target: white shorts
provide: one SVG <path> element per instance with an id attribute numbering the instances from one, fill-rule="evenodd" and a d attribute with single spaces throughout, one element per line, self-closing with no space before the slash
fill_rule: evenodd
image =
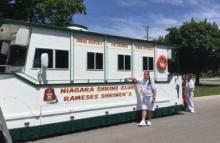
<path id="1" fill-rule="evenodd" d="M 142 110 L 146 110 L 153 111 L 155 110 L 154 103 L 152 103 L 153 97 L 151 96 L 143 96 L 142 103 Z"/>

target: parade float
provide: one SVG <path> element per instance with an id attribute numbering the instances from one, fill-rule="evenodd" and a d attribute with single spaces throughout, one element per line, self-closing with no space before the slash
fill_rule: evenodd
<path id="1" fill-rule="evenodd" d="M 89 32 L 85 26 L 75 25 L 65 28 L 19 21 L 7 20 L 0 20 L 0 105 L 4 120 L 14 142 L 19 141 L 30 140 L 79 131 L 100 127 L 128 122 L 137 121 L 139 117 L 139 112 L 141 108 L 141 103 L 140 86 L 133 82 L 124 80 L 128 77 L 142 78 L 144 70 L 149 70 L 151 78 L 156 83 L 157 93 L 154 117 L 159 117 L 174 114 L 182 110 L 182 99 L 181 76 L 177 75 L 169 75 L 168 66 L 168 60 L 171 58 L 170 53 L 174 47 L 173 46 L 145 40 L 131 38 L 105 34 Z"/>

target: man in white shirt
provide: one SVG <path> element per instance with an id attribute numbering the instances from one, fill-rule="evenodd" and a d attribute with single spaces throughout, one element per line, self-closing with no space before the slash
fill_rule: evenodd
<path id="1" fill-rule="evenodd" d="M 135 81 L 139 83 L 142 87 L 141 91 L 143 96 L 142 105 L 142 119 L 140 123 L 139 122 L 139 126 L 146 126 L 146 124 L 145 120 L 146 116 L 148 116 L 147 125 L 150 126 L 151 124 L 151 120 L 154 109 L 155 110 L 154 106 L 156 95 L 156 89 L 155 84 L 154 82 L 150 80 L 150 76 L 149 71 L 144 71 L 144 76 L 142 80 L 138 80 L 135 78 L 127 78 L 125 79 L 130 79 Z"/>
<path id="2" fill-rule="evenodd" d="M 194 113 L 195 111 L 194 110 L 194 106 L 193 101 L 194 91 L 195 85 L 193 80 L 192 79 L 192 75 L 189 75 L 188 78 L 188 82 L 186 87 L 187 89 L 187 96 L 188 100 L 187 107 L 189 111 L 189 112 Z"/>

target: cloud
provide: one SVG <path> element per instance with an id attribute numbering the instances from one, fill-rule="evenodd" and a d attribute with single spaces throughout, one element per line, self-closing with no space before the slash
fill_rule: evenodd
<path id="1" fill-rule="evenodd" d="M 120 6 L 125 7 L 142 7 L 146 6 L 149 2 L 151 3 L 162 4 L 166 4 L 178 6 L 182 6 L 188 4 L 192 5 L 196 5 L 200 4 L 203 0 L 119 0 L 117 1 Z M 209 1 L 211 0 L 206 0 Z"/>
<path id="2" fill-rule="evenodd" d="M 196 19 L 197 20 L 204 20 L 205 18 L 209 21 L 213 22 L 215 21 L 220 27 L 220 14 L 219 16 L 220 9 L 220 5 L 219 5 L 215 3 L 208 2 L 205 2 L 201 3 L 199 7 L 195 8 L 191 13 L 187 14 L 184 15 L 184 19 L 187 20 L 191 19 L 192 18 Z"/>
<path id="3" fill-rule="evenodd" d="M 172 5 L 179 6 L 187 4 L 193 5 L 197 5 L 204 1 L 205 0 L 118 0 L 117 3 L 121 6 L 127 7 L 132 6 L 146 6 L 150 1 L 150 3 L 163 4 L 167 4 Z M 206 2 L 210 2 L 212 0 L 206 0 Z"/>
<path id="4" fill-rule="evenodd" d="M 143 23 L 135 18 L 129 17 L 106 17 L 106 23 L 111 23 L 108 25 L 106 24 L 104 27 L 103 24 L 97 25 L 92 27 L 94 28 L 90 29 L 96 31 L 101 31 L 103 33 L 111 34 L 120 36 L 124 36 L 133 38 L 144 39 L 144 37 L 146 34 L 144 30 L 144 26 Z"/>
<path id="5" fill-rule="evenodd" d="M 170 17 L 161 14 L 159 13 L 148 13 L 146 19 L 150 19 L 151 23 L 149 23 L 150 29 L 150 35 L 151 39 L 155 39 L 159 37 L 160 36 L 165 36 L 167 33 L 166 29 L 172 26 L 177 26 L 181 24 L 181 22 L 175 17 L 176 18 L 169 16 Z"/>
<path id="6" fill-rule="evenodd" d="M 201 17 L 203 18 L 206 18 L 211 19 L 220 18 L 219 11 L 220 11 L 220 7 L 216 5 L 207 5 L 209 6 L 205 5 L 207 6 L 201 6 L 201 8 L 197 11 L 201 13 L 197 15 Z"/>
<path id="7" fill-rule="evenodd" d="M 180 6 L 182 6 L 186 4 L 196 5 L 200 3 L 200 1 L 203 1 L 201 0 L 149 0 L 153 3 L 166 4 Z"/>
<path id="8" fill-rule="evenodd" d="M 152 20 L 151 24 L 152 22 L 152 25 L 157 25 L 161 26 L 159 25 L 163 26 L 165 25 L 167 26 L 177 24 L 180 22 L 176 19 L 178 18 L 173 18 L 163 15 L 159 13 L 149 13 L 148 12 L 147 17 L 151 19 Z"/>
<path id="9" fill-rule="evenodd" d="M 124 7 L 142 7 L 146 5 L 146 1 L 144 0 L 117 0 L 119 6 Z"/>
<path id="10" fill-rule="evenodd" d="M 90 30 L 95 32 L 99 31 L 102 33 L 104 33 L 114 35 L 129 37 L 139 39 L 146 39 L 146 36 L 147 34 L 145 29 L 147 25 L 143 24 L 145 23 L 142 18 L 144 17 L 110 17 L 112 18 L 106 17 L 106 23 L 110 23 L 109 25 L 105 25 L 105 26 L 102 24 L 93 26 Z M 157 38 L 162 35 L 163 37 L 166 33 L 167 35 L 166 27 L 167 29 L 167 25 L 159 26 L 157 27 L 150 26 L 149 32 L 149 36 L 150 40 Z M 163 18 L 164 23 L 171 23 L 176 22 L 175 20 Z M 158 23 L 159 25 L 159 22 Z"/>
<path id="11" fill-rule="evenodd" d="M 126 14 L 121 14 L 119 10 L 115 10 L 117 14 L 113 12 L 111 16 L 92 17 L 93 20 L 96 19 L 101 22 L 93 23 L 88 29 L 95 32 L 98 32 L 115 35 L 130 37 L 134 38 L 143 39 L 146 37 L 146 32 L 144 26 L 150 26 L 149 33 L 150 38 L 153 39 L 157 38 L 162 35 L 164 37 L 167 33 L 166 28 L 173 26 L 179 26 L 183 24 L 183 22 L 189 21 L 192 17 L 197 20 L 202 20 L 205 18 L 212 22 L 213 21 L 220 25 L 220 7 L 219 3 L 212 0 L 205 0 L 207 1 L 199 0 L 135 0 L 117 0 L 119 1 L 114 1 L 122 7 L 121 9 L 129 7 L 133 7 L 137 9 L 144 6 L 142 13 L 135 14 L 125 10 Z M 172 14 L 165 12 L 161 12 L 164 10 L 160 10 L 160 6 L 164 8 L 164 6 L 158 4 L 166 4 L 172 5 L 173 10 L 171 12 L 177 11 L 177 14 Z M 156 6 L 157 9 L 149 10 L 148 6 Z M 170 7 L 166 5 L 165 9 Z M 180 8 L 178 6 L 184 6 Z"/>
<path id="12" fill-rule="evenodd" d="M 129 17 L 128 15 L 124 16 L 106 17 L 106 22 L 104 23 L 109 23 L 109 25 L 107 25 L 103 26 L 103 23 L 95 26 L 90 30 L 99 31 L 103 33 L 129 37 L 141 39 L 146 39 L 146 32 L 144 27 L 146 26 L 150 26 L 149 33 L 149 35 L 150 39 L 154 39 L 159 37 L 160 36 L 165 36 L 167 33 L 166 29 L 172 26 L 179 26 L 183 24 L 183 22 L 191 20 L 192 17 L 197 20 L 202 20 L 206 17 L 210 22 L 214 21 L 218 24 L 220 25 L 220 16 L 219 14 L 220 8 L 214 4 L 204 4 L 203 2 L 196 10 L 194 5 L 194 10 L 183 14 L 178 16 L 178 17 L 172 15 L 166 16 L 165 14 L 157 13 L 152 13 L 152 12 L 145 15 L 140 15 L 139 17 L 130 15 Z"/>

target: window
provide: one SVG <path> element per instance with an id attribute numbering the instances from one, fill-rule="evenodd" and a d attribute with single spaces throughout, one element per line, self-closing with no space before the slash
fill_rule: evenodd
<path id="1" fill-rule="evenodd" d="M 153 70 L 153 57 L 149 57 L 149 70 Z"/>
<path id="2" fill-rule="evenodd" d="M 95 58 L 95 53 L 87 53 L 87 69 L 95 69 L 95 64 L 94 66 L 95 61 L 94 56 Z"/>
<path id="3" fill-rule="evenodd" d="M 153 70 L 153 57 L 143 57 L 143 70 Z"/>
<path id="4" fill-rule="evenodd" d="M 118 55 L 118 70 L 130 70 L 131 68 L 131 59 L 129 55 Z"/>
<path id="5" fill-rule="evenodd" d="M 118 69 L 120 70 L 124 70 L 124 56 L 122 55 L 118 55 Z"/>
<path id="6" fill-rule="evenodd" d="M 148 70 L 148 57 L 143 57 L 143 70 Z"/>
<path id="7" fill-rule="evenodd" d="M 131 66 L 131 61 L 130 56 L 127 56 L 126 54 L 125 59 L 125 70 L 130 70 Z"/>
<path id="8" fill-rule="evenodd" d="M 69 62 L 68 64 L 69 58 L 69 56 L 68 51 L 60 50 L 56 50 L 55 53 L 56 57 L 55 58 L 55 68 L 68 68 Z"/>
<path id="9" fill-rule="evenodd" d="M 102 70 L 103 68 L 103 54 L 101 53 L 96 53 L 88 52 L 87 55 L 87 69 L 92 70 Z"/>
<path id="10" fill-rule="evenodd" d="M 96 69 L 103 69 L 103 54 L 99 53 L 96 53 Z"/>
<path id="11" fill-rule="evenodd" d="M 53 50 L 45 49 L 41 49 L 37 48 L 35 52 L 34 61 L 33 67 L 38 68 L 42 67 L 41 66 L 41 54 L 46 53 L 48 54 L 49 62 L 48 68 L 53 68 Z"/>
<path id="12" fill-rule="evenodd" d="M 8 64 L 12 66 L 24 66 L 25 62 L 26 55 L 27 49 L 27 47 L 23 47 L 15 45 L 11 46 L 10 47 L 9 55 Z"/>

